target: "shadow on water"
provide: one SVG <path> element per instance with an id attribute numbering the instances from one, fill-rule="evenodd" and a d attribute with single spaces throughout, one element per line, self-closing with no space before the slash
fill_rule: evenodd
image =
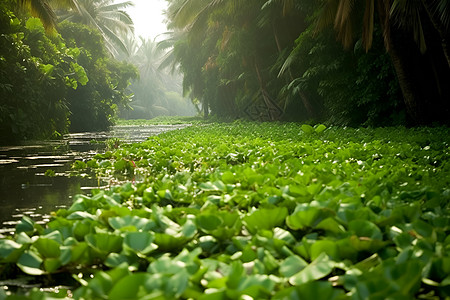
<path id="1" fill-rule="evenodd" d="M 188 125 L 152 125 L 150 126 L 117 126 L 107 132 L 90 132 L 70 134 L 57 141 L 33 142 L 15 146 L 0 147 L 0 235 L 10 233 L 23 216 L 29 216 L 38 223 L 46 223 L 50 217 L 50 212 L 55 211 L 60 208 L 65 208 L 71 205 L 73 196 L 80 193 L 89 194 L 91 190 L 105 184 L 94 178 L 84 178 L 76 176 L 69 176 L 72 163 L 76 160 L 88 159 L 105 149 L 105 140 L 115 138 L 123 142 L 137 142 L 144 141 L 147 137 L 171 130 L 184 128 Z"/>

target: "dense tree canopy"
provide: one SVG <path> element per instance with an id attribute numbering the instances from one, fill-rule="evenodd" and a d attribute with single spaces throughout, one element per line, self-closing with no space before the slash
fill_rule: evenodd
<path id="1" fill-rule="evenodd" d="M 342 0 L 302 1 L 239 1 L 167 0 L 169 7 L 167 13 L 169 27 L 177 38 L 172 52 L 184 75 L 184 88 L 191 96 L 202 102 L 204 114 L 212 113 L 220 116 L 233 117 L 247 117 L 264 120 L 288 119 L 301 120 L 328 120 L 334 123 L 357 125 L 427 124 L 448 121 L 450 92 L 445 80 L 450 76 L 447 42 L 449 34 L 449 4 L 445 1 L 367 1 L 363 2 Z"/>
<path id="2" fill-rule="evenodd" d="M 133 1 L 113 2 L 109 0 L 86 1 L 82 0 L 7 0 L 0 4 L 1 35 L 0 40 L 0 119 L 3 141 L 56 136 L 71 130 L 106 129 L 120 107 L 131 103 L 134 110 L 128 117 L 150 117 L 162 114 L 182 114 L 187 105 L 178 94 L 175 77 L 159 72 L 170 65 L 183 73 L 183 91 L 196 104 L 200 104 L 205 117 L 210 114 L 225 118 L 247 118 L 259 120 L 297 120 L 357 126 L 361 125 L 376 126 L 448 123 L 450 110 L 450 70 L 448 41 L 450 37 L 450 3 L 444 0 L 424 1 L 391 0 L 385 1 L 316 0 L 298 1 L 287 0 L 245 1 L 168 0 L 167 16 L 170 33 L 158 46 L 151 40 L 136 41 L 131 37 L 132 21 L 123 10 Z M 127 62 L 113 60 L 113 54 Z M 137 80 L 137 70 L 130 64 L 135 64 L 141 75 Z M 171 53 L 167 54 L 160 49 L 169 49 Z M 131 78 L 136 78 L 130 90 Z"/>
<path id="3" fill-rule="evenodd" d="M 118 105 L 125 104 L 130 97 L 126 91 L 130 79 L 136 77 L 137 71 L 130 64 L 117 62 L 108 55 L 99 33 L 93 29 L 72 23 L 58 24 L 61 34 L 47 34 L 40 19 L 29 17 L 26 11 L 17 11 L 16 1 L 5 1 L 0 4 L 0 26 L 1 30 L 0 41 L 0 129 L 3 143 L 27 139 L 45 138 L 58 136 L 71 130 L 94 130 L 105 129 L 110 125 Z"/>

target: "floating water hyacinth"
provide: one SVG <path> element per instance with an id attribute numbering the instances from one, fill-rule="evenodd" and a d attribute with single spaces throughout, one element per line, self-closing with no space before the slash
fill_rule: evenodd
<path id="1" fill-rule="evenodd" d="M 447 128 L 417 129 L 394 128 L 378 129 L 352 129 L 313 127 L 313 132 L 305 135 L 302 125 L 236 122 L 229 124 L 213 124 L 191 127 L 153 137 L 140 144 L 123 144 L 114 151 L 96 156 L 83 166 L 101 174 L 132 168 L 142 179 L 94 192 L 93 196 L 76 196 L 71 208 L 58 210 L 47 224 L 39 225 L 26 216 L 18 225 L 14 236 L 0 240 L 0 268 L 8 279 L 46 274 L 46 284 L 59 286 L 62 277 L 67 278 L 58 294 L 79 299 L 144 299 L 163 298 L 190 299 L 280 299 L 321 297 L 327 299 L 366 298 L 388 298 L 450 297 L 449 221 L 450 136 Z M 58 296 L 52 291 L 26 290 L 25 298 Z M 2 298 L 9 291 L 0 291 Z M 44 277 L 36 277 L 37 283 Z"/>

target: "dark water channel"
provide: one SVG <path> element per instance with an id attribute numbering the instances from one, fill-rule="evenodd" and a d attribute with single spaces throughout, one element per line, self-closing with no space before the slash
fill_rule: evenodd
<path id="1" fill-rule="evenodd" d="M 24 216 L 29 216 L 38 223 L 44 223 L 49 220 L 51 212 L 71 205 L 73 196 L 80 193 L 89 194 L 92 189 L 101 187 L 108 184 L 93 178 L 83 178 L 76 176 L 68 176 L 72 163 L 76 160 L 88 159 L 97 153 L 104 151 L 106 146 L 103 142 L 109 139 L 116 138 L 123 142 L 137 142 L 144 141 L 147 137 L 171 130 L 180 129 L 188 125 L 150 125 L 148 126 L 116 126 L 107 132 L 92 132 L 69 134 L 61 140 L 55 141 L 33 142 L 20 145 L 0 147 L 0 236 L 9 234 L 14 228 L 18 221 Z M 46 176 L 47 169 L 55 172 L 54 176 Z"/>

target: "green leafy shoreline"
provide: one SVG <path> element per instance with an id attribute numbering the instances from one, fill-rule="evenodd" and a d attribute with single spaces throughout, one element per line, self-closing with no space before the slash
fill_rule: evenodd
<path id="1" fill-rule="evenodd" d="M 450 297 L 450 206 L 450 137 L 448 128 L 401 128 L 365 129 L 310 127 L 289 123 L 284 124 L 235 122 L 227 124 L 201 124 L 159 135 L 139 144 L 122 144 L 117 150 L 98 155 L 90 161 L 77 164 L 79 168 L 88 168 L 100 174 L 124 175 L 131 181 L 106 191 L 99 190 L 91 197 L 78 195 L 69 209 L 57 211 L 51 221 L 43 227 L 25 218 L 17 227 L 15 237 L 0 240 L 0 272 L 3 280 L 32 275 L 38 283 L 51 286 L 70 285 L 56 292 L 33 289 L 22 299 L 41 299 L 42 295 L 62 298 L 68 295 L 78 299 L 289 299 L 360 299 L 409 298 L 436 299 Z M 7 295 L 0 288 L 0 300 Z M 133 182 L 133 178 L 144 178 L 142 182 Z"/>

